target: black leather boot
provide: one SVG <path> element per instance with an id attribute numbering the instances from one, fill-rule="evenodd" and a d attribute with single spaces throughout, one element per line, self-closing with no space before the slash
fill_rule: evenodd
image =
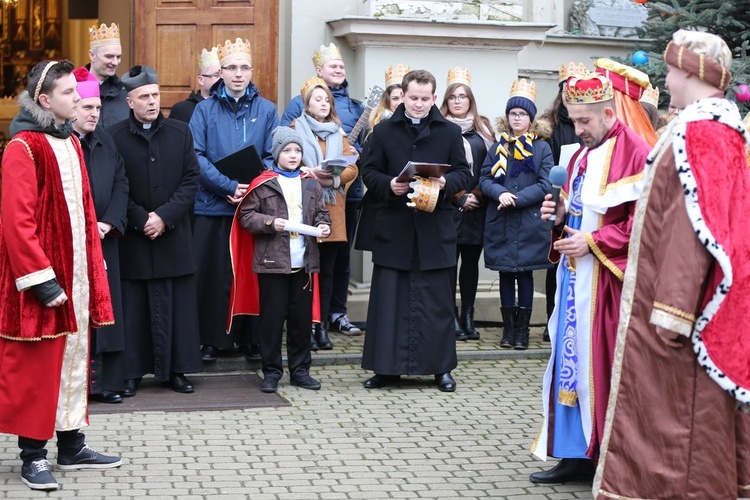
<path id="1" fill-rule="evenodd" d="M 329 350 L 333 349 L 333 344 L 328 337 L 327 326 L 323 321 L 315 326 L 315 338 L 318 346 L 320 350 Z"/>
<path id="2" fill-rule="evenodd" d="M 517 307 L 501 307 L 501 311 L 503 319 L 503 335 L 500 344 L 500 348 L 512 348 L 515 341 Z"/>
<path id="3" fill-rule="evenodd" d="M 454 308 L 454 331 L 456 340 L 465 341 L 469 338 L 466 333 L 462 327 L 461 323 L 458 316 L 458 312 L 457 308 Z"/>
<path id="4" fill-rule="evenodd" d="M 529 327 L 532 310 L 531 308 L 526 308 L 520 307 L 516 309 L 518 311 L 516 327 L 516 333 L 513 347 L 517 350 L 523 350 L 528 349 L 529 343 Z"/>
<path id="5" fill-rule="evenodd" d="M 474 325 L 474 307 L 462 307 L 461 320 L 461 325 L 466 335 L 468 340 L 480 340 L 480 335 Z"/>
<path id="6" fill-rule="evenodd" d="M 311 337 L 311 351 L 318 351 L 319 347 L 316 338 L 316 326 L 314 325 L 312 326 Z"/>
<path id="7" fill-rule="evenodd" d="M 567 482 L 592 482 L 596 469 L 594 462 L 587 459 L 574 459 L 564 458 L 554 467 L 548 470 L 532 473 L 530 476 L 530 482 L 538 484 L 563 484 Z"/>

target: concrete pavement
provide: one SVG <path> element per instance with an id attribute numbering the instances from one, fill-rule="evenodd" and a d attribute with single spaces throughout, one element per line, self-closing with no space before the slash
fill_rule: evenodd
<path id="1" fill-rule="evenodd" d="M 528 482 L 529 473 L 549 465 L 537 461 L 527 452 L 540 426 L 540 381 L 545 365 L 545 345 L 538 340 L 542 329 L 536 328 L 530 352 L 496 350 L 498 329 L 482 329 L 483 340 L 459 344 L 461 360 L 454 374 L 459 386 L 454 394 L 439 393 L 430 377 L 407 377 L 400 387 L 367 391 L 361 384 L 370 375 L 351 360 L 360 338 L 333 337 L 338 349 L 320 355 L 311 373 L 324 383 L 321 391 L 308 391 L 289 385 L 287 376 L 282 379 L 278 393 L 293 403 L 291 407 L 261 409 L 176 413 L 154 412 L 94 415 L 87 431 L 87 442 L 98 451 L 122 454 L 124 465 L 118 470 L 54 472 L 63 489 L 51 493 L 33 492 L 21 483 L 15 436 L 0 435 L 0 498 L 66 498 L 233 499 L 271 500 L 354 499 L 548 499 L 591 498 L 589 485 L 535 486 Z M 246 369 L 253 369 L 239 356 L 221 358 L 213 371 L 226 371 L 242 362 Z M 322 356 L 340 357 L 340 363 L 322 363 Z M 56 451 L 52 444 L 49 457 L 54 464 Z"/>

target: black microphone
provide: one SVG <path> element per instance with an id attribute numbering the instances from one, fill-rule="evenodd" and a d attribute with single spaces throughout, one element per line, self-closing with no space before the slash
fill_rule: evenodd
<path id="1" fill-rule="evenodd" d="M 554 227 L 556 223 L 557 206 L 559 201 L 561 189 L 563 185 L 567 182 L 568 175 L 566 167 L 560 166 L 555 166 L 550 169 L 549 179 L 552 185 L 552 200 L 555 204 L 555 210 L 548 221 L 548 225 L 551 230 Z"/>

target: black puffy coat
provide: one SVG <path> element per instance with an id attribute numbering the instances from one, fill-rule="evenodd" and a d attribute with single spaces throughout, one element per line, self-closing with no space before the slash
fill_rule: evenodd
<path id="1" fill-rule="evenodd" d="M 547 258 L 551 240 L 551 233 L 545 222 L 540 219 L 540 208 L 545 195 L 552 191 L 548 176 L 553 163 L 551 148 L 545 140 L 549 136 L 550 128 L 548 122 L 538 120 L 532 124 L 531 130 L 540 136 L 532 143 L 535 172 L 524 171 L 514 177 L 507 174 L 501 183 L 495 182 L 490 170 L 497 160 L 497 143 L 491 147 L 482 169 L 480 187 L 487 201 L 487 208 L 484 237 L 484 260 L 487 268 L 503 272 L 519 272 L 553 267 Z M 508 207 L 498 210 L 499 196 L 504 192 L 510 192 L 518 197 L 515 201 L 515 207 Z M 501 118 L 498 122 L 498 134 L 509 130 L 506 118 Z M 516 161 L 510 154 L 507 171 L 511 172 Z"/>

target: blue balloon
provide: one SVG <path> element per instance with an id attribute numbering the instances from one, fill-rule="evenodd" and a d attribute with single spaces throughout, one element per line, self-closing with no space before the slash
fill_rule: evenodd
<path id="1" fill-rule="evenodd" d="M 638 51 L 637 51 L 633 54 L 632 59 L 634 64 L 641 64 L 639 65 L 646 64 L 649 60 L 649 59 L 647 55 L 644 51 L 640 50 Z"/>

